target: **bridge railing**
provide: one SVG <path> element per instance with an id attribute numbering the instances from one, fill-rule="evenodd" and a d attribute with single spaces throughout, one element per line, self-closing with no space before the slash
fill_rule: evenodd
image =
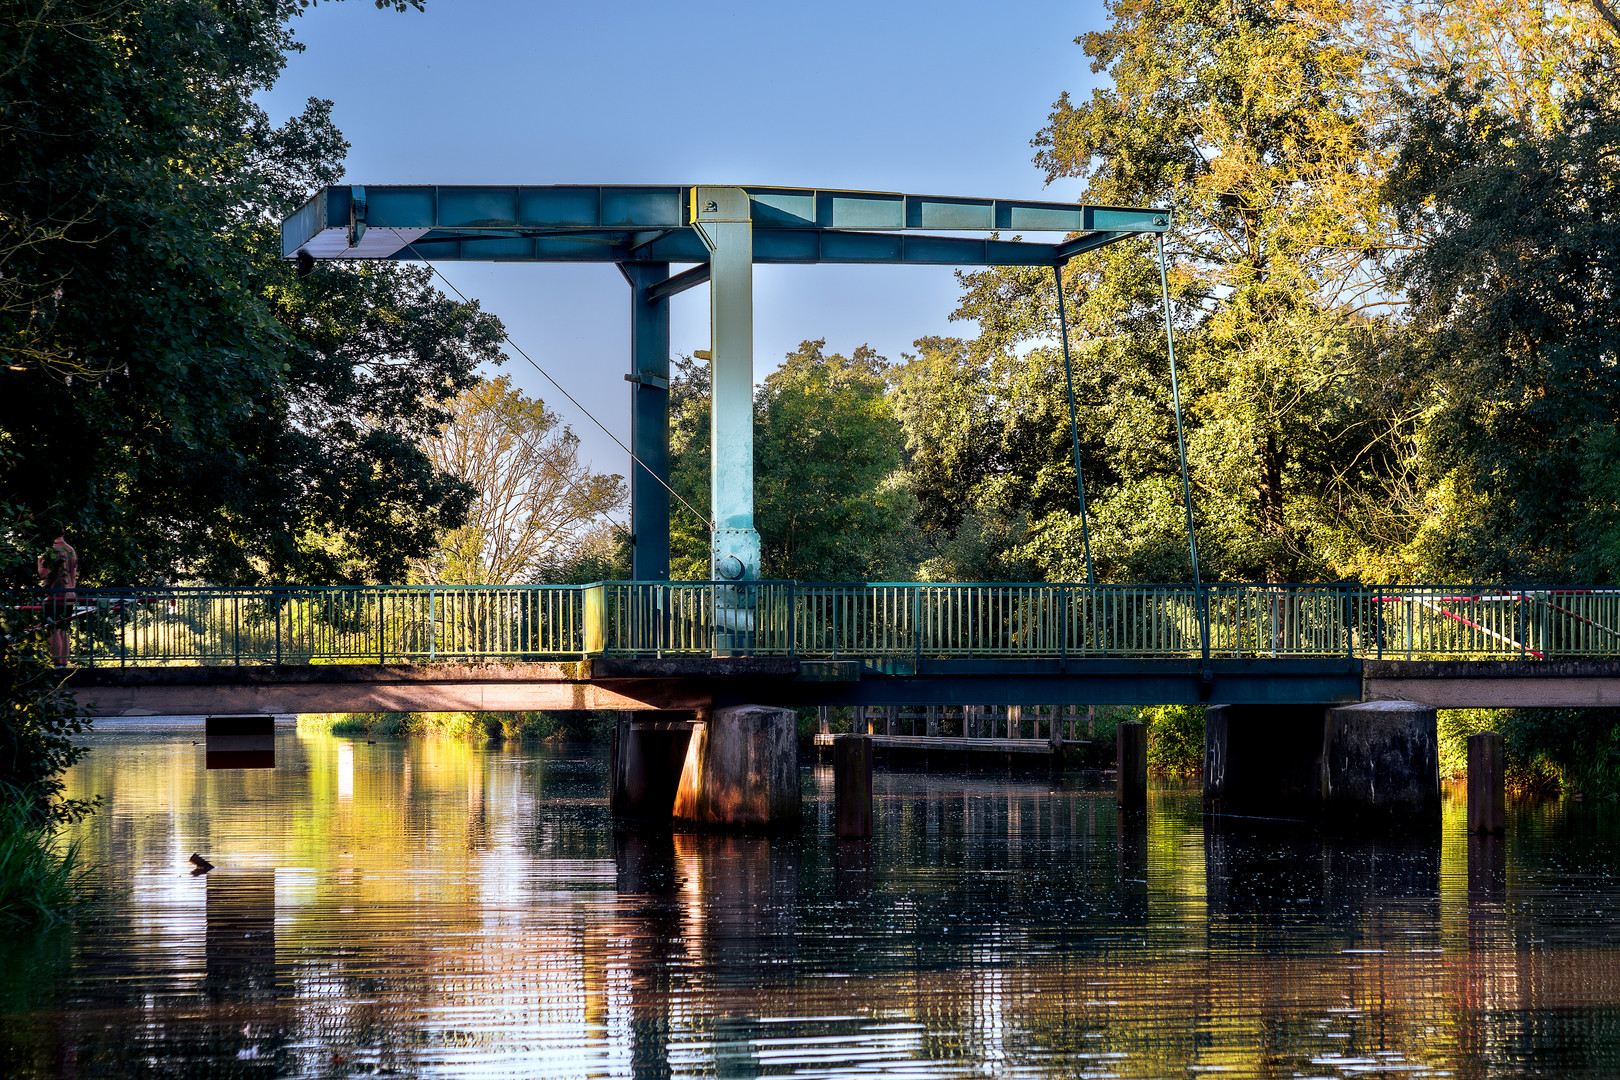
<path id="1" fill-rule="evenodd" d="M 37 611 L 42 624 L 67 625 L 73 662 L 86 665 L 395 663 L 570 656 L 584 654 L 581 590 L 575 587 L 462 588 L 278 587 L 258 589 L 179 588 L 77 589 L 65 594 L 40 591 L 12 597 L 25 610 Z"/>
<path id="2" fill-rule="evenodd" d="M 94 665 L 209 664 L 435 663 L 465 660 L 740 654 L 839 659 L 1182 657 L 1346 657 L 1418 659 L 1620 657 L 1620 590 L 1397 587 L 1269 584 L 1167 585 L 816 583 L 609 582 L 586 586 L 78 589 L 68 593 L 12 593 L 11 602 L 46 625 L 67 626 L 74 663 Z"/>

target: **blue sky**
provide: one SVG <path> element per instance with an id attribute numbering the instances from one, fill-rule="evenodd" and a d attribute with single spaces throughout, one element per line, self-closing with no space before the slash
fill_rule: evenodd
<path id="1" fill-rule="evenodd" d="M 305 46 L 263 103 L 277 121 L 298 110 L 310 95 L 333 99 L 335 119 L 351 143 L 348 180 L 355 183 L 700 183 L 848 188 L 999 197 L 1077 199 L 1078 181 L 1044 186 L 1028 145 L 1062 90 L 1083 96 L 1097 80 L 1073 38 L 1106 22 L 1101 2 L 913 3 L 834 0 L 815 5 L 620 3 L 554 4 L 540 0 L 429 0 L 426 13 L 379 12 L 366 0 L 312 8 L 294 26 Z M 621 438 L 628 436 L 628 289 L 613 266 L 454 264 L 442 268 L 458 286 L 504 320 L 512 338 Z M 921 334 L 971 334 L 972 325 L 948 321 L 959 291 L 948 267 L 761 267 L 756 270 L 756 377 L 761 378 L 803 339 L 825 337 L 834 352 L 869 343 L 893 360 Z M 628 475 L 628 457 L 516 355 L 503 368 L 525 392 L 542 397 L 570 422 L 595 466 Z M 708 346 L 706 287 L 672 300 L 672 349 L 681 353 Z"/>

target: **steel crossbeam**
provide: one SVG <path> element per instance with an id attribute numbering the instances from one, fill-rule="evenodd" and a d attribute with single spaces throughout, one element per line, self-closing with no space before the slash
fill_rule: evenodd
<path id="1" fill-rule="evenodd" d="M 632 573 L 645 581 L 669 577 L 668 400 L 669 297 L 704 282 L 710 283 L 713 405 L 711 412 L 711 577 L 718 581 L 756 582 L 761 574 L 759 538 L 753 524 L 752 341 L 752 271 L 755 264 L 869 264 L 1060 267 L 1079 254 L 1143 233 L 1162 234 L 1170 225 L 1168 211 L 1055 202 L 772 187 L 574 185 L 526 186 L 353 185 L 324 187 L 282 223 L 282 254 L 305 265 L 321 259 L 617 263 L 632 288 L 632 477 Z M 1029 242 L 1000 234 L 1062 233 L 1060 242 Z M 671 277 L 670 264 L 695 264 Z M 749 618 L 739 610 L 736 629 Z"/>

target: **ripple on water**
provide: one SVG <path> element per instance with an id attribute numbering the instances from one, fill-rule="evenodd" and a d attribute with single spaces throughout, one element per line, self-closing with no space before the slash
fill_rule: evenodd
<path id="1" fill-rule="evenodd" d="M 604 757 L 593 750 L 475 746 L 445 741 L 359 743 L 278 727 L 278 769 L 260 773 L 204 773 L 193 723 L 105 724 L 70 779 L 73 793 L 108 797 L 81 834 L 110 902 L 94 927 L 0 943 L 0 1074 L 8 1076 L 907 1076 L 1452 1076 L 1620 1074 L 1620 904 L 1615 815 L 1599 804 L 1518 807 L 1507 839 L 1490 848 L 1466 837 L 1454 802 L 1438 835 L 1343 840 L 1288 826 L 1207 830 L 1194 791 L 1158 788 L 1146 820 L 1118 815 L 1110 792 L 1083 777 L 879 773 L 876 838 L 868 845 L 830 840 L 830 776 L 807 768 L 805 830 L 789 838 L 733 837 L 614 828 L 603 799 Z M 219 869 L 193 878 L 186 858 L 202 851 Z"/>

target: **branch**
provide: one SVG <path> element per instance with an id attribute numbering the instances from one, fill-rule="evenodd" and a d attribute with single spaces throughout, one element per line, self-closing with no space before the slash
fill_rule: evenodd
<path id="1" fill-rule="evenodd" d="M 1620 19 L 1605 0 L 1591 0 L 1591 4 L 1600 14 L 1617 36 L 1620 37 Z"/>

